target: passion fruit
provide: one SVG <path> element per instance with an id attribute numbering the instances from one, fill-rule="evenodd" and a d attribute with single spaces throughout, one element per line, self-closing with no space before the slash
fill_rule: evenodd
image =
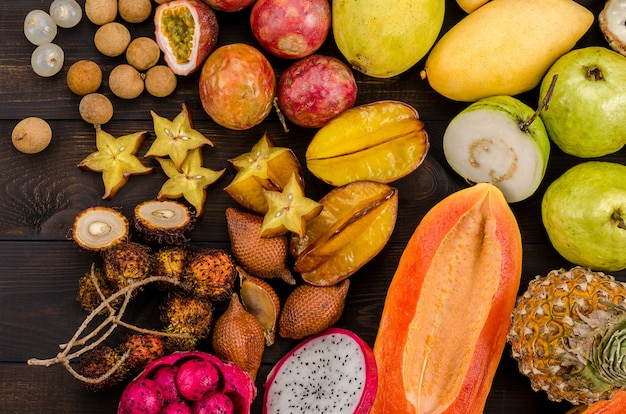
<path id="1" fill-rule="evenodd" d="M 197 0 L 174 0 L 158 5 L 155 11 L 154 20 L 156 41 L 164 55 L 165 61 L 175 74 L 185 76 L 198 70 L 207 56 L 211 53 L 217 44 L 218 30 L 217 18 L 213 10 L 206 4 Z"/>
<path id="2" fill-rule="evenodd" d="M 204 110 L 216 123 L 227 128 L 235 130 L 245 130 L 251 128 L 264 120 L 271 111 L 276 89 L 276 79 L 272 66 L 265 56 L 255 47 L 242 43 L 235 43 L 222 46 L 214 51 L 207 59 L 202 68 L 199 88 L 200 96 Z"/>

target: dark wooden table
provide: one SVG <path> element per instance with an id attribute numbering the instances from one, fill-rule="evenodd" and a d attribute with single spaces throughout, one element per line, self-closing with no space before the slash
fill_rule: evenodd
<path id="1" fill-rule="evenodd" d="M 67 341 L 86 315 L 75 299 L 78 278 L 87 271 L 95 258 L 68 239 L 68 232 L 78 211 L 97 205 L 117 207 L 130 216 L 136 204 L 155 197 L 166 178 L 153 158 L 145 163 L 156 168 L 152 175 L 132 177 L 111 201 L 102 201 L 103 187 L 99 174 L 80 171 L 76 164 L 96 148 L 94 129 L 78 117 L 79 97 L 71 93 L 64 82 L 67 69 L 76 60 L 89 58 L 99 63 L 106 75 L 125 58 L 107 58 L 98 53 L 91 40 L 97 27 L 84 18 L 75 29 L 60 29 L 55 41 L 66 51 L 63 71 L 52 78 L 39 78 L 30 68 L 31 45 L 22 34 L 23 17 L 33 8 L 49 9 L 50 0 L 2 1 L 0 7 L 0 181 L 0 405 L 4 413 L 114 413 L 122 387 L 96 393 L 87 390 L 59 365 L 47 368 L 28 366 L 25 361 L 31 357 L 48 358 L 59 352 L 58 344 Z M 467 184 L 448 167 L 442 152 L 442 136 L 449 120 L 467 104 L 449 101 L 436 94 L 419 76 L 422 61 L 409 71 L 392 79 L 375 79 L 356 73 L 359 89 L 357 105 L 383 99 L 399 99 L 417 108 L 431 138 L 431 148 L 423 165 L 415 172 L 393 184 L 399 189 L 399 213 L 393 237 L 381 253 L 351 278 L 352 282 L 344 313 L 337 325 L 351 329 L 373 345 L 387 289 L 403 247 L 424 214 L 442 198 Z M 180 110 L 182 102 L 189 102 L 196 128 L 216 142 L 216 148 L 205 152 L 205 166 L 216 169 L 227 167 L 226 160 L 248 151 L 266 130 L 270 132 L 278 145 L 292 148 L 302 161 L 307 144 L 315 131 L 293 127 L 285 134 L 275 112 L 254 129 L 237 132 L 218 127 L 203 111 L 198 95 L 198 73 L 180 80 L 175 94 L 161 100 L 145 94 L 131 101 L 114 98 L 104 82 L 101 91 L 112 98 L 115 110 L 114 117 L 103 129 L 116 136 L 153 128 L 149 109 L 172 119 Z M 544 274 L 554 268 L 571 266 L 551 248 L 540 219 L 540 199 L 547 185 L 567 169 L 580 161 L 553 148 L 547 173 L 539 191 L 528 200 L 512 205 L 520 225 L 524 246 L 523 280 L 520 292 L 536 274 Z M 527 379 L 519 373 L 507 346 L 486 405 L 485 413 L 565 413 L 571 406 L 549 402 L 544 394 L 533 392 Z M 235 176 L 231 170 L 209 190 L 204 216 L 190 235 L 195 246 L 228 247 L 224 210 L 236 205 L 222 189 Z M 19 119 L 36 115 L 50 122 L 54 135 L 51 145 L 39 155 L 24 155 L 11 146 L 11 131 Z M 248 11 L 235 14 L 218 13 L 220 25 L 219 45 L 235 42 L 256 43 L 248 26 Z M 297 342 L 280 338 L 274 346 L 267 348 L 257 382 L 260 396 L 263 392 L 262 382 L 273 364 Z M 317 200 L 330 189 L 305 171 L 308 196 Z M 135 306 L 139 323 L 154 317 L 154 300 L 144 298 Z M 606 45 L 596 23 L 578 46 Z M 444 32 L 464 15 L 453 1 L 448 1 Z M 128 25 L 133 37 L 152 36 L 152 23 Z M 331 35 L 319 52 L 340 57 Z M 290 62 L 269 57 L 278 77 Z M 519 97 L 530 105 L 536 107 L 536 90 Z M 597 15 L 602 2 L 587 0 L 581 1 Z M 623 163 L 624 150 L 604 159 Z M 153 139 L 152 134 L 138 153 L 144 154 Z M 201 341 L 198 348 L 209 350 L 208 341 Z M 259 396 L 253 410 L 260 413 Z M 626 272 L 615 274 L 624 280 Z"/>

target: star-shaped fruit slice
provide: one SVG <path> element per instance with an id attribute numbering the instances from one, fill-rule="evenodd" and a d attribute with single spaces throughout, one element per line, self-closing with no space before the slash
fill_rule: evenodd
<path id="1" fill-rule="evenodd" d="M 201 216 L 203 212 L 204 203 L 206 199 L 206 188 L 215 182 L 225 173 L 226 169 L 216 171 L 202 166 L 203 161 L 201 148 L 191 149 L 179 170 L 170 158 L 157 158 L 164 172 L 169 178 L 163 185 L 160 190 L 157 197 L 161 201 L 168 199 L 177 199 L 183 197 L 195 208 L 197 217 Z"/>
<path id="2" fill-rule="evenodd" d="M 148 133 L 147 131 L 142 131 L 116 138 L 100 128 L 96 128 L 96 145 L 97 151 L 90 154 L 78 164 L 78 167 L 83 170 L 102 173 L 102 178 L 105 189 L 102 199 L 111 199 L 126 182 L 131 175 L 152 173 L 153 168 L 144 166 L 137 156 L 135 155 L 144 141 Z"/>
<path id="3" fill-rule="evenodd" d="M 207 145 L 213 146 L 213 142 L 198 131 L 193 129 L 191 115 L 187 104 L 183 102 L 181 111 L 172 121 L 157 114 L 153 111 L 150 111 L 153 119 L 153 125 L 156 137 L 144 157 L 169 157 L 174 163 L 177 169 L 180 169 L 182 164 L 188 155 L 188 151 Z"/>
<path id="4" fill-rule="evenodd" d="M 237 202 L 248 209 L 260 214 L 265 214 L 268 207 L 263 190 L 282 191 L 294 172 L 300 178 L 301 166 L 293 151 L 288 148 L 275 146 L 269 134 L 265 133 L 257 143 L 252 147 L 251 151 L 228 161 L 234 167 L 237 173 L 230 184 L 224 190 Z"/>
<path id="5" fill-rule="evenodd" d="M 293 232 L 301 237 L 304 235 L 306 228 L 306 222 L 320 214 L 323 208 L 322 204 L 315 201 L 304 196 L 303 185 L 294 172 L 282 191 L 273 191 L 263 190 L 268 204 L 268 210 L 264 216 L 263 222 L 260 233 L 262 237 L 272 237 L 289 232 Z"/>

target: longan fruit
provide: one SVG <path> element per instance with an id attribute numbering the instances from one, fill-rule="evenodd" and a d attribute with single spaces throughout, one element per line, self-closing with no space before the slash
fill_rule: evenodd
<path id="1" fill-rule="evenodd" d="M 18 122 L 14 128 L 12 134 L 12 142 L 15 148 L 22 153 L 33 154 L 43 151 L 49 144 L 52 138 L 52 131 L 50 126 L 44 119 L 37 117 L 27 117 Z"/>
<path id="2" fill-rule="evenodd" d="M 124 99 L 133 99 L 139 96 L 144 91 L 144 80 L 141 73 L 131 65 L 127 64 L 121 64 L 112 69 L 109 76 L 108 83 L 112 93 L 118 97 Z"/>
<path id="3" fill-rule="evenodd" d="M 105 95 L 98 93 L 91 93 L 83 96 L 79 104 L 79 112 L 82 119 L 88 123 L 97 126 L 107 123 L 113 117 L 113 107 L 111 101 Z"/>
<path id="4" fill-rule="evenodd" d="M 129 64 L 140 71 L 144 71 L 156 65 L 160 57 L 161 51 L 156 41 L 148 37 L 138 37 L 130 42 L 126 51 L 126 59 Z"/>
<path id="5" fill-rule="evenodd" d="M 131 40 L 131 35 L 128 29 L 120 23 L 116 22 L 111 22 L 103 25 L 97 30 L 94 36 L 94 43 L 97 50 L 106 56 L 113 57 L 123 54 L 126 50 Z"/>
<path id="6" fill-rule="evenodd" d="M 150 95 L 157 97 L 164 97 L 173 93 L 177 85 L 177 80 L 176 76 L 168 66 L 164 65 L 156 65 L 148 70 L 145 75 L 145 88 Z"/>
<path id="7" fill-rule="evenodd" d="M 89 60 L 79 60 L 72 64 L 68 70 L 66 78 L 69 89 L 74 93 L 82 96 L 96 91 L 101 86 L 102 80 L 102 71 L 99 65 L 93 61 Z"/>
<path id="8" fill-rule="evenodd" d="M 152 10 L 152 5 L 151 0 L 118 0 L 118 13 L 123 20 L 129 23 L 140 23 L 146 20 L 151 16 Z"/>
<path id="9" fill-rule="evenodd" d="M 84 8 L 87 18 L 93 23 L 100 26 L 114 21 L 118 12 L 118 4 L 117 0 L 86 0 Z"/>

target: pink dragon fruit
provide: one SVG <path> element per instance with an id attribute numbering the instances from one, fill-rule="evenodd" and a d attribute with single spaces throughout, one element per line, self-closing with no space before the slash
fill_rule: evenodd
<path id="1" fill-rule="evenodd" d="M 118 409 L 118 414 L 159 414 L 163 405 L 163 400 L 160 387 L 154 380 L 143 378 L 136 381 L 131 382 L 125 389 L 122 395 L 122 403 Z"/>
<path id="2" fill-rule="evenodd" d="M 131 414 L 146 413 L 171 414 L 175 413 L 186 414 L 220 413 L 249 414 L 251 404 L 258 392 L 251 377 L 234 364 L 207 353 L 196 351 L 188 351 L 175 353 L 161 358 L 151 363 L 132 381 L 128 384 L 122 395 L 118 408 L 118 414 Z"/>
<path id="3" fill-rule="evenodd" d="M 263 407 L 263 414 L 289 413 L 334 412 L 367 414 L 372 406 L 377 391 L 378 377 L 376 364 L 372 349 L 364 340 L 351 331 L 339 328 L 330 328 L 318 334 L 307 338 L 281 359 L 272 369 L 265 384 Z"/>
<path id="4" fill-rule="evenodd" d="M 193 414 L 235 414 L 233 400 L 225 394 L 220 392 L 212 392 L 204 395 L 201 400 L 197 401 L 193 406 Z"/>

